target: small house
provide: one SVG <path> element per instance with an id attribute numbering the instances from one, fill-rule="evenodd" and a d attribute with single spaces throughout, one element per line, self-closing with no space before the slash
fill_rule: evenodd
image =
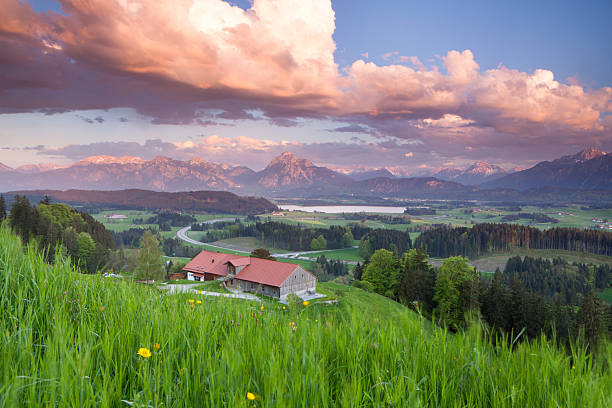
<path id="1" fill-rule="evenodd" d="M 183 268 L 187 275 L 187 280 L 201 281 L 220 280 L 224 282 L 227 287 L 278 298 L 284 298 L 291 293 L 297 294 L 314 293 L 316 289 L 316 277 L 299 265 L 246 256 L 242 256 L 206 251 L 202 251 Z"/>

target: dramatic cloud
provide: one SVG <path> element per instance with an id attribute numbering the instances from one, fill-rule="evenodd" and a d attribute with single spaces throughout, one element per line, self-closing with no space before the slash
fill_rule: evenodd
<path id="1" fill-rule="evenodd" d="M 50 114 L 64 111 L 130 107 L 151 118 L 154 124 L 198 124 L 209 126 L 236 120 L 266 120 L 277 126 L 296 126 L 301 118 L 330 118 L 346 124 L 333 131 L 365 133 L 375 137 L 393 137 L 410 141 L 419 140 L 440 154 L 461 149 L 476 155 L 480 148 L 499 149 L 500 158 L 508 145 L 525 150 L 527 146 L 593 144 L 603 146 L 612 144 L 612 88 L 588 89 L 576 83 L 559 82 L 551 71 L 538 69 L 528 74 L 502 66 L 482 71 L 470 50 L 452 51 L 438 58 L 438 65 L 426 66 L 419 60 L 393 51 L 382 57 L 389 64 L 383 66 L 365 60 L 357 60 L 344 70 L 339 70 L 334 58 L 335 15 L 330 0 L 254 0 L 247 11 L 221 0 L 60 0 L 64 14 L 34 12 L 28 3 L 16 0 L 0 0 L 0 113 L 42 111 Z M 82 116 L 88 123 L 103 123 L 104 118 Z"/>

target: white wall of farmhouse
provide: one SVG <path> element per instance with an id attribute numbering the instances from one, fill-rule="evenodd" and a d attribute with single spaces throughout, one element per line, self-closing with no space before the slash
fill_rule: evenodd
<path id="1" fill-rule="evenodd" d="M 299 265 L 280 287 L 280 297 L 284 297 L 291 293 L 298 293 L 308 291 L 316 291 L 316 279 L 313 275 L 302 268 Z"/>

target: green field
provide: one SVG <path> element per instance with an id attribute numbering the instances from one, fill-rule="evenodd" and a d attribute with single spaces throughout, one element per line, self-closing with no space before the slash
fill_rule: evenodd
<path id="1" fill-rule="evenodd" d="M 210 244 L 223 247 L 229 250 L 231 250 L 249 253 L 254 249 L 259 248 L 266 248 L 272 253 L 283 253 L 289 251 L 281 249 L 267 246 L 263 241 L 255 237 L 238 237 L 236 238 L 231 238 L 218 241 L 212 242 Z M 201 237 L 206 233 L 195 231 L 191 232 L 188 232 L 188 236 L 196 240 L 201 240 Z"/>
<path id="2" fill-rule="evenodd" d="M 612 210 L 608 209 L 590 209 L 584 210 L 578 205 L 568 205 L 568 206 L 544 208 L 533 206 L 522 206 L 520 213 L 529 213 L 544 214 L 550 217 L 558 220 L 558 223 L 535 223 L 529 220 L 525 219 L 509 222 L 510 223 L 524 225 L 530 225 L 537 228 L 545 229 L 557 227 L 567 227 L 588 228 L 598 225 L 592 222 L 592 218 L 600 218 L 612 220 Z M 497 206 L 485 205 L 476 203 L 472 206 L 455 208 L 451 209 L 437 209 L 437 214 L 428 216 L 416 216 L 412 217 L 413 223 L 420 224 L 434 224 L 438 223 L 451 224 L 457 226 L 470 226 L 474 223 L 492 222 L 497 223 L 501 222 L 503 216 L 517 214 L 519 211 L 507 211 Z"/>
<path id="3" fill-rule="evenodd" d="M 389 299 L 336 284 L 323 284 L 320 289 L 336 296 L 339 302 L 331 305 L 318 302 L 285 310 L 277 303 L 207 297 L 194 294 L 173 296 L 127 279 L 115 280 L 72 272 L 67 261 L 48 266 L 37 252 L 24 249 L 18 239 L 5 228 L 0 229 L 0 405 L 8 407 L 37 406 L 88 407 L 194 407 L 198 406 L 267 407 L 397 406 L 402 407 L 608 407 L 612 405 L 611 343 L 605 343 L 599 357 L 594 359 L 578 346 L 568 355 L 545 339 L 516 343 L 512 351 L 505 341 L 488 344 L 478 323 L 467 331 L 453 334 L 424 322 L 419 316 Z M 246 399 L 249 392 L 256 400 Z"/>
<path id="4" fill-rule="evenodd" d="M 500 222 L 503 216 L 517 213 L 475 203 L 473 206 L 448 209 L 437 209 L 438 214 L 430 216 L 412 216 L 412 226 L 420 224 L 450 223 L 459 226 L 468 226 L 481 222 Z M 555 208 L 543 208 L 532 206 L 521 207 L 521 212 L 532 213 L 542 213 L 559 220 L 558 224 L 535 224 L 531 225 L 539 228 L 562 227 L 578 227 L 593 226 L 592 218 L 612 219 L 612 211 L 608 209 L 598 210 L 583 210 L 578 204 Z M 474 260 L 471 262 L 480 271 L 491 272 L 498 268 L 503 269 L 508 258 L 512 255 L 550 257 L 560 256 L 570 262 L 601 263 L 612 263 L 611 257 L 607 257 L 563 251 L 552 251 L 520 249 L 509 254 L 494 254 Z M 284 212 L 285 216 L 277 216 L 261 215 L 263 221 L 269 220 L 312 227 L 327 228 L 333 225 L 347 225 L 358 221 L 344 219 L 342 214 L 309 213 L 297 211 Z M 106 227 L 114 231 L 120 231 L 135 227 L 151 227 L 157 230 L 157 225 L 132 225 L 134 218 L 147 218 L 154 215 L 150 212 L 130 210 L 118 210 L 114 211 L 105 211 L 95 215 Z M 288 251 L 278 248 L 267 247 L 264 242 L 254 237 L 239 237 L 210 243 L 226 248 L 220 249 L 206 245 L 202 246 L 185 244 L 204 249 L 240 255 L 248 255 L 252 249 L 263 247 L 274 253 L 282 253 Z M 362 260 L 357 249 L 350 248 L 325 252 L 327 259 L 336 259 L 354 262 Z M 373 220 L 368 220 L 361 224 L 373 228 L 384 228 L 405 230 L 410 224 L 386 224 Z M 199 222 L 217 218 L 236 217 L 231 215 L 195 214 Z M 127 219 L 114 221 L 103 217 L 112 213 L 125 214 Z M 179 227 L 173 227 L 171 231 L 161 231 L 160 235 L 165 238 L 175 237 Z M 199 241 L 205 232 L 191 231 L 187 235 Z M 312 263 L 305 261 L 288 260 L 288 262 L 298 263 L 312 267 Z M 306 255 L 314 260 L 320 253 Z M 415 239 L 420 233 L 411 233 L 411 240 Z M 518 220 L 518 224 L 528 224 L 527 220 Z M 434 265 L 440 264 L 440 260 L 433 260 Z"/>
<path id="5" fill-rule="evenodd" d="M 605 264 L 612 265 L 612 257 L 578 252 L 559 250 L 542 250 L 523 248 L 519 248 L 509 253 L 498 253 L 472 260 L 470 263 L 480 271 L 487 272 L 494 272 L 496 268 L 503 270 L 508 259 L 513 256 L 525 256 L 546 258 L 548 259 L 561 258 L 569 262 L 600 264 Z"/>
<path id="6" fill-rule="evenodd" d="M 346 249 L 330 250 L 324 252 L 310 253 L 303 255 L 311 258 L 315 259 L 324 254 L 327 259 L 332 259 L 352 261 L 358 261 L 362 262 L 363 258 L 359 254 L 358 248 L 344 248 Z"/>
<path id="7" fill-rule="evenodd" d="M 612 304 L 612 288 L 608 288 L 604 290 L 598 292 L 599 296 L 606 302 L 609 304 Z"/>

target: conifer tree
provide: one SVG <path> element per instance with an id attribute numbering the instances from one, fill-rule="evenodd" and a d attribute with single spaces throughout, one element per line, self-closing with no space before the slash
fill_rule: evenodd
<path id="1" fill-rule="evenodd" d="M 593 292 L 595 291 L 590 291 L 585 298 L 584 302 L 580 310 L 578 318 L 578 323 L 583 330 L 585 338 L 591 350 L 596 350 L 598 343 L 606 325 L 606 307 L 602 299 Z"/>
<path id="2" fill-rule="evenodd" d="M 3 195 L 0 195 L 0 223 L 7 217 L 6 204 L 5 199 Z"/>
<path id="3" fill-rule="evenodd" d="M 404 254 L 403 263 L 403 272 L 400 285 L 400 300 L 406 304 L 414 302 L 418 302 L 420 308 L 429 315 L 433 309 L 433 300 L 435 288 L 435 272 L 433 268 L 427 261 L 428 257 L 426 252 L 421 248 L 410 250 Z"/>

